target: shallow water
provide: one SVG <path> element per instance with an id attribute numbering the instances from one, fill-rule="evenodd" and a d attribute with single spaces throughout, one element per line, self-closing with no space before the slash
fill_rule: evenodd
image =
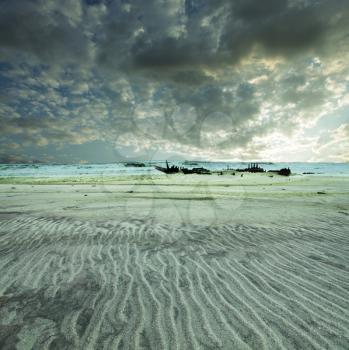
<path id="1" fill-rule="evenodd" d="M 152 175 L 158 175 L 163 174 L 156 170 L 154 165 L 165 165 L 165 161 L 158 161 L 154 162 L 145 162 L 146 167 L 127 167 L 122 163 L 98 164 L 5 164 L 0 164 L 0 177 L 11 177 L 15 176 L 28 177 L 63 177 L 86 176 L 105 176 Z M 307 172 L 311 172 L 315 175 L 349 176 L 349 163 L 305 163 L 298 162 L 294 163 L 260 163 L 260 166 L 267 170 L 277 169 L 289 167 L 293 173 L 300 174 Z M 183 167 L 193 168 L 194 167 L 204 167 L 211 170 L 223 170 L 228 168 L 232 169 L 243 168 L 247 167 L 248 163 L 224 162 L 196 162 L 190 165 L 183 162 L 178 161 L 169 164 L 174 164 Z"/>

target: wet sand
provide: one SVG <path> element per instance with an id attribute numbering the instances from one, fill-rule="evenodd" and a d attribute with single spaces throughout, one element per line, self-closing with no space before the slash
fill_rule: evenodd
<path id="1" fill-rule="evenodd" d="M 114 178 L 46 179 L 1 179 L 0 185 L 0 349 L 18 349 L 347 349 L 349 342 L 349 182 L 345 177 L 294 176 L 288 178 L 247 173 L 243 176 L 174 176 Z"/>

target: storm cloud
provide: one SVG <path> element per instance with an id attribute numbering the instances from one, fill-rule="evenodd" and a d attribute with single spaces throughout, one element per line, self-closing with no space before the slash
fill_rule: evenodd
<path id="1" fill-rule="evenodd" d="M 324 157 L 315 150 L 325 129 L 339 130 L 348 111 L 349 97 L 348 67 L 349 49 L 349 10 L 346 1 L 306 0 L 148 0 L 99 0 L 70 1 L 36 0 L 3 0 L 0 7 L 0 104 L 2 159 L 50 157 L 50 147 L 74 147 L 96 142 L 109 145 L 114 151 L 115 158 L 136 157 L 155 158 L 166 153 L 188 158 L 231 159 L 281 159 L 281 152 L 292 160 L 346 160 L 347 152 L 327 152 Z M 67 161 L 74 159 L 67 155 Z"/>

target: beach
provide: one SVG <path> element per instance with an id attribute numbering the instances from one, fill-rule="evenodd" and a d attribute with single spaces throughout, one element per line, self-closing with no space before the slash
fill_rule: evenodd
<path id="1" fill-rule="evenodd" d="M 0 349 L 318 349 L 349 349 L 349 181 L 347 176 L 301 175 L 286 177 L 275 175 L 238 173 L 234 175 L 153 175 L 62 177 L 5 177 L 0 179 Z"/>

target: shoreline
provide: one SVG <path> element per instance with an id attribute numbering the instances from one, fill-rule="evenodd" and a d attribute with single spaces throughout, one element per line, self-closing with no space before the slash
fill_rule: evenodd
<path id="1" fill-rule="evenodd" d="M 293 173 L 289 176 L 284 176 L 273 173 L 266 172 L 262 173 L 251 173 L 234 171 L 236 175 L 233 175 L 224 171 L 222 175 L 219 171 L 215 171 L 210 174 L 203 175 L 199 174 L 144 174 L 138 175 L 134 174 L 128 175 L 98 175 L 92 176 L 88 175 L 72 176 L 0 176 L 0 184 L 73 184 L 78 183 L 82 184 L 101 183 L 119 183 L 137 181 L 153 181 L 162 182 L 173 183 L 190 181 L 195 182 L 206 181 L 204 180 L 213 181 L 209 179 L 212 178 L 216 180 L 227 182 L 231 179 L 233 184 L 237 178 L 244 177 L 239 181 L 243 181 L 248 185 L 250 180 L 270 180 L 272 184 L 273 180 L 281 180 L 286 181 L 310 178 L 345 178 L 349 178 L 349 176 L 345 174 L 299 174 Z"/>
<path id="2" fill-rule="evenodd" d="M 316 216 L 320 211 L 328 217 L 349 208 L 349 178 L 328 176 L 293 176 L 289 177 L 275 176 L 271 178 L 264 174 L 248 174 L 242 178 L 238 176 L 202 175 L 179 175 L 140 177 L 131 176 L 126 178 L 91 179 L 73 182 L 68 179 L 21 179 L 17 182 L 0 183 L 0 196 L 3 204 L 0 208 L 3 215 L 14 210 L 20 213 L 37 213 L 41 215 L 58 215 L 71 217 L 112 219 L 124 220 L 124 217 L 147 218 L 166 223 L 172 223 L 189 221 L 205 225 L 213 222 L 217 224 L 237 221 L 251 223 L 260 221 L 285 220 L 291 222 L 299 217 Z"/>

